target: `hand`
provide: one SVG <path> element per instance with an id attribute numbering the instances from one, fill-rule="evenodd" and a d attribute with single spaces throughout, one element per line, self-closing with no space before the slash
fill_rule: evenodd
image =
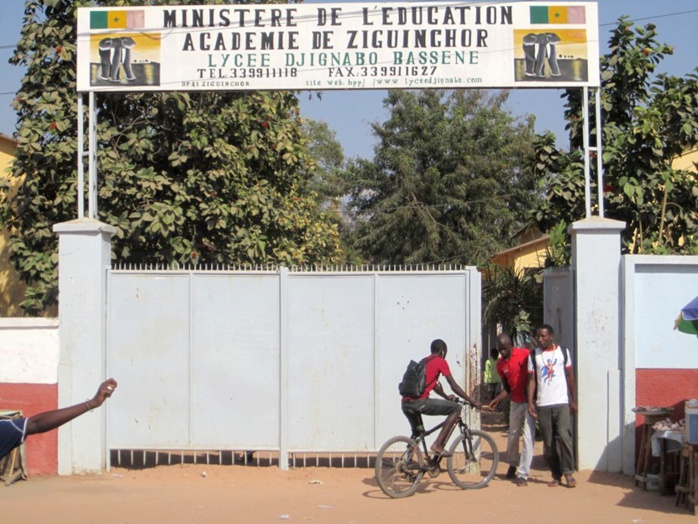
<path id="1" fill-rule="evenodd" d="M 116 381 L 112 377 L 102 383 L 99 387 L 97 392 L 91 401 L 90 401 L 92 408 L 98 407 L 102 405 L 106 399 L 110 397 L 118 385 Z"/>
<path id="2" fill-rule="evenodd" d="M 500 403 L 499 401 L 493 400 L 493 401 L 489 403 L 489 408 L 492 410 L 496 410 Z"/>
<path id="3" fill-rule="evenodd" d="M 472 407 L 473 407 L 478 410 L 481 410 L 482 408 L 482 404 L 480 403 L 471 403 Z"/>
<path id="4" fill-rule="evenodd" d="M 447 395 L 446 396 L 447 400 L 453 401 L 456 400 L 457 397 L 455 395 L 451 394 Z"/>
<path id="5" fill-rule="evenodd" d="M 537 418 L 537 414 L 536 412 L 535 405 L 531 403 L 529 403 L 528 408 L 529 413 L 533 418 Z"/>
<path id="6" fill-rule="evenodd" d="M 576 401 L 571 401 L 569 404 L 571 413 L 576 413 L 578 409 L 578 407 Z"/>

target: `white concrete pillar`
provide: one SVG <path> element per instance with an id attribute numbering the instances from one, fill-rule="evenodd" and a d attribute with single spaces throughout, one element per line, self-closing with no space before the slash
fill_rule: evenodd
<path id="1" fill-rule="evenodd" d="M 576 318 L 577 377 L 579 410 L 577 435 L 579 468 L 603 471 L 620 472 L 622 468 L 622 434 L 623 424 L 620 338 L 621 322 L 621 297 L 620 293 L 621 277 L 621 251 L 620 234 L 626 223 L 599 217 L 592 217 L 574 223 L 567 229 L 572 237 L 572 265 L 574 269 L 576 296 L 575 302 Z"/>
<path id="2" fill-rule="evenodd" d="M 59 407 L 77 404 L 93 397 L 100 383 L 105 379 L 106 367 L 105 335 L 106 313 L 106 278 L 111 256 L 111 236 L 117 232 L 115 228 L 93 219 L 82 218 L 55 225 L 53 229 L 59 236 L 59 314 L 60 348 L 58 376 L 58 397 Z M 61 427 L 58 433 L 58 473 L 62 475 L 105 471 L 107 460 L 105 421 L 105 406 L 86 414 Z"/>

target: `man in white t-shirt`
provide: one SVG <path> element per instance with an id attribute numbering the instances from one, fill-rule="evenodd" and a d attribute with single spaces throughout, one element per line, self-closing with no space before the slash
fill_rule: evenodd
<path id="1" fill-rule="evenodd" d="M 568 349 L 560 347 L 553 342 L 554 331 L 550 325 L 544 324 L 536 330 L 536 339 L 539 345 L 529 356 L 528 369 L 528 412 L 539 421 L 539 426 L 543 439 L 546 461 L 551 471 L 553 479 L 548 486 L 559 487 L 564 474 L 568 488 L 576 487 L 576 481 L 573 476 L 574 468 L 574 459 L 572 445 L 571 414 L 577 411 L 576 389 L 571 360 Z"/>

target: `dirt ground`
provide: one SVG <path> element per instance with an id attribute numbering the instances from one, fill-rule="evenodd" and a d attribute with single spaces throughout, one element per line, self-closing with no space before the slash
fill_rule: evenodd
<path id="1" fill-rule="evenodd" d="M 549 473 L 544 467 L 538 442 L 529 486 L 520 488 L 503 478 L 507 465 L 500 464 L 497 477 L 484 489 L 464 492 L 452 484 L 446 472 L 434 479 L 425 480 L 411 498 L 395 500 L 385 497 L 375 482 L 372 469 L 354 468 L 301 467 L 282 472 L 276 467 L 183 464 L 137 469 L 114 468 L 102 476 L 34 477 L 0 489 L 0 510 L 5 520 L 14 524 L 29 523 L 261 523 L 284 522 L 324 523 L 485 522 L 535 523 L 556 520 L 562 522 L 664 523 L 671 522 L 698 523 L 698 518 L 682 506 L 676 507 L 674 496 L 635 487 L 632 479 L 622 475 L 582 471 L 577 474 L 578 488 L 548 488 Z M 502 450 L 505 436 L 503 425 L 489 426 Z"/>

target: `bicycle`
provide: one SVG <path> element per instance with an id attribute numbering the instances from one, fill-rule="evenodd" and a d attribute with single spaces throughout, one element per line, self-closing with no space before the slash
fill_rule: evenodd
<path id="1" fill-rule="evenodd" d="M 445 421 L 432 428 L 412 437 L 398 436 L 389 439 L 380 449 L 376 457 L 375 468 L 376 481 L 383 492 L 391 498 L 402 498 L 412 495 L 416 490 L 425 473 L 435 479 L 441 472 L 441 462 L 445 455 L 432 453 L 426 444 L 426 437 L 441 429 Z M 486 486 L 494 476 L 499 462 L 499 451 L 493 438 L 484 431 L 470 429 L 465 421 L 466 403 L 460 400 L 456 400 L 461 406 L 461 414 L 457 423 L 458 432 L 449 449 L 450 456 L 447 456 L 447 470 L 452 481 L 462 489 L 478 489 Z"/>

